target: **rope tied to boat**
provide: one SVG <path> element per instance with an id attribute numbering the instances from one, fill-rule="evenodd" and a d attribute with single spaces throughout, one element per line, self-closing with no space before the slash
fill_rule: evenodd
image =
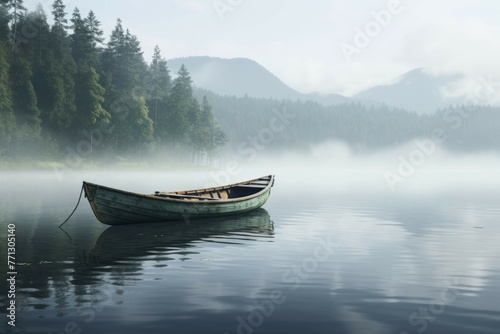
<path id="1" fill-rule="evenodd" d="M 78 207 L 84 190 L 84 188 L 83 183 L 81 189 L 81 190 L 78 201 L 74 209 L 70 215 L 68 217 L 63 223 L 59 225 L 59 228 L 61 228 L 72 216 Z"/>

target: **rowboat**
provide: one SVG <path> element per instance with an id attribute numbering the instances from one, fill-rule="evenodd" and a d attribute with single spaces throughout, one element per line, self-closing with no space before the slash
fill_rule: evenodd
<path id="1" fill-rule="evenodd" d="M 245 213 L 261 207 L 267 200 L 274 182 L 274 174 L 242 182 L 216 187 L 191 190 L 164 192 L 157 191 L 152 194 L 141 194 L 112 188 L 83 181 L 83 190 L 97 219 L 102 223 L 112 225 L 138 223 L 149 223 L 179 220 L 188 221 L 192 219 L 217 217 Z"/>

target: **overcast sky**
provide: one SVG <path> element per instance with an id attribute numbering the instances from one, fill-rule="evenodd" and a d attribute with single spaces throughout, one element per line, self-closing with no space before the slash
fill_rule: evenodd
<path id="1" fill-rule="evenodd" d="M 65 1 L 69 16 L 76 5 L 85 16 L 91 8 L 101 22 L 107 38 L 119 17 L 123 20 L 123 25 L 139 38 L 147 61 L 149 61 L 155 44 L 159 45 L 165 58 L 204 55 L 227 58 L 240 57 L 251 58 L 264 66 L 293 88 L 302 92 L 333 92 L 350 95 L 374 85 L 389 83 L 399 75 L 412 69 L 422 67 L 436 74 L 465 73 L 469 81 L 454 90 L 471 88 L 477 78 L 500 78 L 500 68 L 497 64 L 500 58 L 500 2 L 492 0 L 313 0 L 133 0 L 86 0 L 82 1 Z M 50 18 L 52 0 L 24 0 L 27 9 L 34 9 L 40 1 Z"/>

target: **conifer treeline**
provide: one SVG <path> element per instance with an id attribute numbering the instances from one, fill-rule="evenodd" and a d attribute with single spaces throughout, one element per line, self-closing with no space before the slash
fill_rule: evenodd
<path id="1" fill-rule="evenodd" d="M 34 11 L 27 11 L 22 0 L 0 0 L 0 157 L 17 155 L 20 147 L 31 147 L 30 153 L 35 153 L 39 149 L 45 150 L 51 145 L 60 153 L 68 146 L 73 147 L 83 140 L 89 140 L 89 135 L 98 131 L 105 137 L 99 139 L 99 151 L 124 156 L 135 153 L 142 148 L 164 147 L 171 146 L 181 150 L 212 153 L 226 142 L 225 135 L 217 123 L 211 106 L 205 97 L 201 105 L 193 95 L 192 82 L 187 69 L 183 65 L 174 81 L 159 48 L 155 48 L 152 60 L 148 65 L 144 59 L 138 39 L 129 30 L 124 28 L 120 18 L 105 45 L 99 21 L 92 10 L 85 16 L 76 7 L 69 19 L 63 0 L 55 0 L 52 5 L 53 25 L 49 25 L 46 14 L 40 4 Z"/>
<path id="2" fill-rule="evenodd" d="M 440 145 L 448 150 L 466 152 L 486 150 L 500 151 L 500 107 L 473 105 L 459 105 L 437 110 L 434 114 L 420 114 L 400 109 L 395 109 L 388 106 L 366 107 L 358 103 L 354 103 L 326 106 L 310 101 L 268 99 L 264 98 L 220 96 L 203 89 L 197 88 L 194 93 L 199 97 L 206 96 L 216 112 L 216 116 L 227 135 L 230 145 L 237 153 L 294 147 L 303 149 L 328 141 L 338 141 L 348 144 L 351 149 L 360 152 L 370 152 L 412 142 L 418 139 L 432 138 L 438 132 L 443 139 Z"/>

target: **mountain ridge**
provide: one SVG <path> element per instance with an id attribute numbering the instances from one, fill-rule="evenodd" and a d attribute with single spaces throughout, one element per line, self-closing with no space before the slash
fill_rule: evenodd
<path id="1" fill-rule="evenodd" d="M 305 94 L 297 91 L 290 87 L 277 76 L 254 60 L 247 58 L 225 58 L 206 56 L 191 56 L 169 59 L 168 65 L 173 74 L 177 73 L 183 63 L 190 73 L 194 86 L 208 90 L 222 96 L 227 96 L 284 99 L 292 100 L 311 101 L 327 106 L 353 102 L 369 107 L 378 107 L 384 105 L 393 108 L 414 111 L 420 114 L 430 114 L 441 108 L 459 104 L 462 100 L 458 98 L 451 98 L 443 97 L 442 90 L 464 76 L 459 74 L 435 76 L 429 73 L 423 68 L 416 68 L 400 75 L 391 83 L 374 86 L 349 97 L 333 93 L 329 94 L 313 93 Z"/>
<path id="2" fill-rule="evenodd" d="M 222 58 L 206 56 L 194 56 L 190 57 L 175 58 L 168 60 L 169 67 L 175 74 L 183 63 L 190 72 L 194 85 L 211 91 L 220 95 L 242 97 L 246 95 L 259 98 L 264 98 L 311 100 L 325 105 L 345 103 L 350 101 L 350 99 L 339 94 L 304 94 L 297 91 L 288 86 L 277 76 L 255 61 L 247 58 Z M 221 81 L 219 78 L 225 78 Z"/>
<path id="3" fill-rule="evenodd" d="M 443 97 L 441 90 L 445 87 L 464 77 L 460 74 L 438 76 L 434 76 L 426 72 L 425 68 L 416 68 L 400 75 L 395 83 L 375 86 L 361 92 L 353 96 L 354 99 L 365 100 L 373 100 L 385 103 L 392 106 L 410 111 L 415 111 L 419 113 L 433 113 L 438 109 L 459 103 L 460 99 L 452 99 Z"/>

